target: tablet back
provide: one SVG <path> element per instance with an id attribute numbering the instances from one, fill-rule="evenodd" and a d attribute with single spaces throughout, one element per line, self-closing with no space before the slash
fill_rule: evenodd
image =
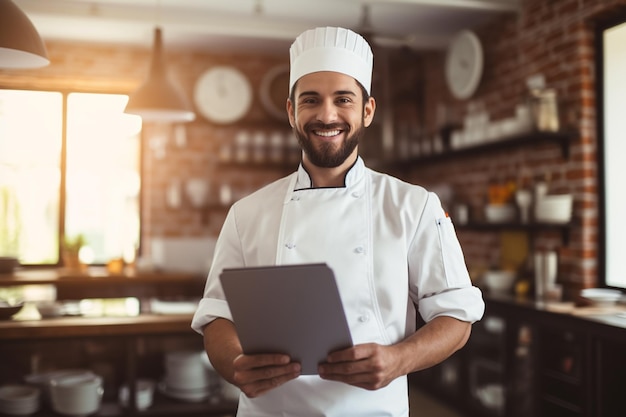
<path id="1" fill-rule="evenodd" d="M 352 340 L 333 272 L 326 264 L 306 264 L 228 269 L 224 269 L 220 276 L 223 289 L 232 314 L 234 323 L 245 353 L 285 353 L 290 355 L 293 360 L 301 363 L 303 375 L 317 374 L 317 364 L 325 361 L 328 352 L 352 346 Z"/>

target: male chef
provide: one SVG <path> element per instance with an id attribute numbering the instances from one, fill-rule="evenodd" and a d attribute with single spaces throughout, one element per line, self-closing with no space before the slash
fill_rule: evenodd
<path id="1" fill-rule="evenodd" d="M 370 94 L 374 55 L 364 38 L 348 29 L 333 27 L 319 27 L 300 34 L 290 48 L 290 93 L 286 106 L 290 123 L 302 149 L 302 159 L 297 172 L 278 180 L 235 203 L 229 211 L 218 239 L 204 294 L 193 319 L 192 328 L 204 336 L 205 348 L 214 367 L 225 379 L 241 389 L 237 416 L 271 417 L 280 416 L 409 416 L 407 375 L 438 364 L 463 346 L 469 337 L 472 323 L 480 319 L 485 309 L 480 290 L 472 285 L 451 220 L 445 213 L 437 196 L 423 188 L 367 168 L 358 151 L 365 130 L 372 122 L 377 104 Z M 300 364 L 283 354 L 247 355 L 243 353 L 218 277 L 224 268 L 325 262 L 334 271 L 354 343 L 354 347 L 329 353 L 325 362 L 319 365 L 318 375 L 301 375 Z M 426 324 L 416 331 L 416 310 Z"/>

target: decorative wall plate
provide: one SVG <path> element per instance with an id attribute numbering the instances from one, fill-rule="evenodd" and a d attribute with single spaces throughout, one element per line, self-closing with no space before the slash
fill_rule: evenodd
<path id="1" fill-rule="evenodd" d="M 198 79 L 195 85 L 194 92 L 194 100 L 199 113 L 209 120 L 213 122 L 224 124 L 233 123 L 245 116 L 249 109 L 252 102 L 252 88 L 250 82 L 242 72 L 235 67 L 227 66 L 216 66 L 204 72 Z"/>
<path id="2" fill-rule="evenodd" d="M 466 30 L 461 32 L 452 40 L 447 52 L 445 66 L 445 75 L 447 84 L 454 97 L 458 99 L 466 99 L 472 96 L 479 85 L 483 70 L 483 51 L 481 43 L 478 37 L 471 31 Z"/>
<path id="3" fill-rule="evenodd" d="M 269 114 L 278 120 L 284 121 L 288 120 L 286 108 L 286 101 L 289 95 L 289 65 L 279 65 L 269 70 L 262 79 L 260 87 L 260 97 L 262 105 Z"/>

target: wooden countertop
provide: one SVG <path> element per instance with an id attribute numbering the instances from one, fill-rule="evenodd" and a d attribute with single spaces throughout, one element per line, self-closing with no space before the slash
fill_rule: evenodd
<path id="1" fill-rule="evenodd" d="M 83 271 L 70 270 L 63 268 L 35 269 L 19 269 L 10 274 L 0 274 L 0 286 L 9 286 L 39 284 L 76 284 L 83 285 L 87 283 L 104 283 L 111 284 L 136 283 L 148 284 L 153 283 L 176 282 L 192 282 L 203 281 L 207 277 L 202 274 L 188 272 L 166 271 L 138 271 L 131 269 L 125 269 L 123 273 L 117 274 L 109 273 L 105 267 L 90 267 Z"/>
<path id="2" fill-rule="evenodd" d="M 565 324 L 573 328 L 622 340 L 626 337 L 626 306 L 620 303 L 608 307 L 580 306 L 571 306 L 565 309 L 562 303 L 552 303 L 527 299 L 521 299 L 513 296 L 495 295 L 485 294 L 485 299 L 487 303 L 487 311 L 508 311 L 518 317 L 526 317 L 531 320 L 544 324 Z"/>
<path id="3" fill-rule="evenodd" d="M 10 320 L 0 321 L 0 340 L 16 340 L 71 337 L 90 337 L 136 335 L 152 335 L 178 333 L 187 333 L 192 334 L 193 331 L 190 326 L 192 318 L 192 314 L 161 315 L 153 314 L 143 314 L 133 317 L 64 317 L 35 320 Z"/>

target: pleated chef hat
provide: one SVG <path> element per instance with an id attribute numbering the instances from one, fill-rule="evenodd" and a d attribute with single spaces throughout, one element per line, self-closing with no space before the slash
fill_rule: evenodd
<path id="1" fill-rule="evenodd" d="M 373 53 L 367 41 L 360 35 L 348 29 L 336 27 L 319 27 L 304 32 L 298 36 L 291 46 L 290 51 L 290 73 L 289 92 L 298 79 L 305 75 L 320 71 L 330 71 L 342 73 L 354 77 L 370 94 L 373 65 Z"/>

